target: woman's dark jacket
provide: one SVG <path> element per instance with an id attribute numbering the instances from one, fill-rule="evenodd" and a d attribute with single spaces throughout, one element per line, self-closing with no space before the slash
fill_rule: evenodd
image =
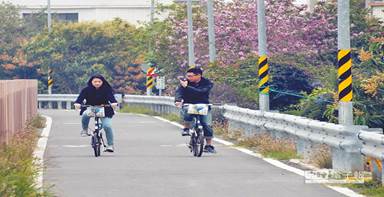
<path id="1" fill-rule="evenodd" d="M 103 86 L 98 89 L 97 89 L 93 86 L 88 86 L 82 90 L 80 94 L 76 100 L 75 103 L 83 104 L 83 101 L 86 100 L 85 106 L 86 105 L 99 105 L 104 104 L 117 103 L 117 102 L 113 94 L 113 93 L 112 89 L 103 87 Z M 110 107 L 105 107 L 105 116 L 111 118 L 114 114 L 114 110 Z M 86 109 L 85 107 L 81 107 L 80 115 L 83 115 L 82 114 Z"/>

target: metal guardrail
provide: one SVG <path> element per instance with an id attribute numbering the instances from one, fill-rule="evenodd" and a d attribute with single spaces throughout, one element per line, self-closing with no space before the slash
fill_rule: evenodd
<path id="1" fill-rule="evenodd" d="M 160 114 L 168 114 L 172 113 L 177 114 L 179 113 L 179 109 L 176 108 L 174 104 L 174 99 L 173 97 L 161 96 L 152 96 L 132 95 L 125 95 L 123 101 L 125 103 L 129 105 L 139 106 L 146 107 Z"/>
<path id="2" fill-rule="evenodd" d="M 38 97 L 38 108 L 40 109 L 44 108 L 51 109 L 57 108 L 55 109 L 73 109 L 72 104 L 76 99 L 78 95 L 79 94 L 39 94 Z"/>
<path id="3" fill-rule="evenodd" d="M 384 135 L 381 133 L 375 133 L 371 131 L 369 131 L 361 130 L 358 135 L 358 139 L 362 142 L 362 146 L 360 149 L 361 153 L 368 156 L 373 157 L 377 159 L 384 160 Z"/>
<path id="4" fill-rule="evenodd" d="M 78 94 L 39 94 L 38 97 L 38 108 L 43 109 L 41 108 L 54 109 L 74 109 L 73 104 L 76 99 L 78 96 Z M 121 94 L 115 94 L 115 98 L 120 104 L 122 100 Z"/>
<path id="5" fill-rule="evenodd" d="M 245 130 L 245 134 L 252 135 L 265 132 L 273 133 L 275 136 L 295 138 L 299 154 L 308 153 L 313 144 L 326 144 L 331 146 L 333 167 L 334 169 L 353 170 L 361 170 L 363 166 L 362 155 L 370 156 L 382 162 L 384 161 L 384 135 L 380 129 L 370 129 L 366 126 L 352 125 L 354 126 L 346 126 L 314 120 L 303 117 L 296 116 L 274 112 L 265 112 L 237 107 L 235 106 L 226 105 L 218 107 L 224 111 L 222 115 L 228 120 L 230 127 Z M 180 111 L 174 105 L 174 97 L 156 96 L 124 95 L 123 103 L 131 105 L 138 105 L 146 107 L 161 114 L 166 113 L 177 113 Z M 39 95 L 39 102 L 48 101 L 65 102 L 74 101 L 77 95 Z M 383 169 L 379 170 L 374 173 L 380 180 L 384 180 Z"/>
<path id="6" fill-rule="evenodd" d="M 333 124 L 296 116 L 278 113 L 268 112 L 263 112 L 255 110 L 246 109 L 234 106 L 224 105 L 224 111 L 225 109 L 224 117 L 231 120 L 255 126 L 270 131 L 274 131 L 285 132 L 294 136 L 314 142 L 329 145 L 336 148 L 345 149 L 358 149 L 358 143 L 355 139 L 356 132 L 362 128 L 367 128 L 363 126 L 356 126 L 346 127 L 341 125 Z"/>

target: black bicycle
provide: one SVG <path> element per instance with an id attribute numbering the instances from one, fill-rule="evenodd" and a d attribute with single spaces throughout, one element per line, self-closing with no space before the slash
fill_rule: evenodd
<path id="1" fill-rule="evenodd" d="M 188 114 L 190 114 L 193 118 L 193 119 L 190 131 L 190 140 L 188 146 L 195 157 L 201 157 L 204 149 L 204 146 L 205 140 L 203 127 L 201 123 L 201 119 L 203 116 L 208 114 L 211 104 L 184 104 L 182 108 L 186 108 Z"/>
<path id="2" fill-rule="evenodd" d="M 88 105 L 82 105 L 82 107 L 86 107 L 88 109 L 82 113 L 86 113 L 89 117 L 94 117 L 95 123 L 95 127 L 93 131 L 91 133 L 91 144 L 94 151 L 94 153 L 95 157 L 96 157 L 100 156 L 101 152 L 101 147 L 104 147 L 104 151 L 106 149 L 106 145 L 104 139 L 103 134 L 101 131 L 102 127 L 103 129 L 101 118 L 105 117 L 105 111 L 104 107 L 107 107 L 111 105 L 100 105 L 96 106 Z"/>

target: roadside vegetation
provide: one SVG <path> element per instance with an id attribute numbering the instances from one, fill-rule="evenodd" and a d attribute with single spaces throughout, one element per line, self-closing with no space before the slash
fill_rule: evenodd
<path id="1" fill-rule="evenodd" d="M 28 122 L 27 126 L 23 130 L 19 132 L 6 144 L 0 145 L 0 196 L 7 196 L 11 197 L 15 196 L 53 196 L 46 188 L 37 188 L 36 186 L 35 179 L 40 169 L 35 165 L 35 158 L 33 158 L 33 152 L 36 146 L 40 131 L 45 125 L 45 118 L 38 115 Z"/>

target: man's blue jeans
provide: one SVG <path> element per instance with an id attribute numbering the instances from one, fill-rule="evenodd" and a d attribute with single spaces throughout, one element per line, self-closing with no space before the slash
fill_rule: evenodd
<path id="1" fill-rule="evenodd" d="M 212 117 L 211 111 L 210 109 L 207 115 L 198 115 L 202 117 L 200 117 L 200 123 L 202 124 L 204 132 L 204 135 L 206 139 L 212 139 L 213 137 L 213 131 L 211 127 Z M 195 115 L 189 114 L 187 112 L 187 108 L 185 108 L 183 107 L 180 112 L 181 112 L 181 116 L 183 117 L 183 120 L 191 125 L 192 120 L 193 122 L 193 116 Z"/>
<path id="2" fill-rule="evenodd" d="M 106 134 L 107 142 L 108 145 L 112 146 L 113 144 L 113 138 L 112 123 L 112 118 L 104 117 L 106 118 L 101 118 L 102 124 L 102 126 Z M 88 130 L 88 128 L 89 122 L 91 117 L 90 117 L 84 113 L 83 112 L 82 119 L 82 126 L 83 130 Z"/>

